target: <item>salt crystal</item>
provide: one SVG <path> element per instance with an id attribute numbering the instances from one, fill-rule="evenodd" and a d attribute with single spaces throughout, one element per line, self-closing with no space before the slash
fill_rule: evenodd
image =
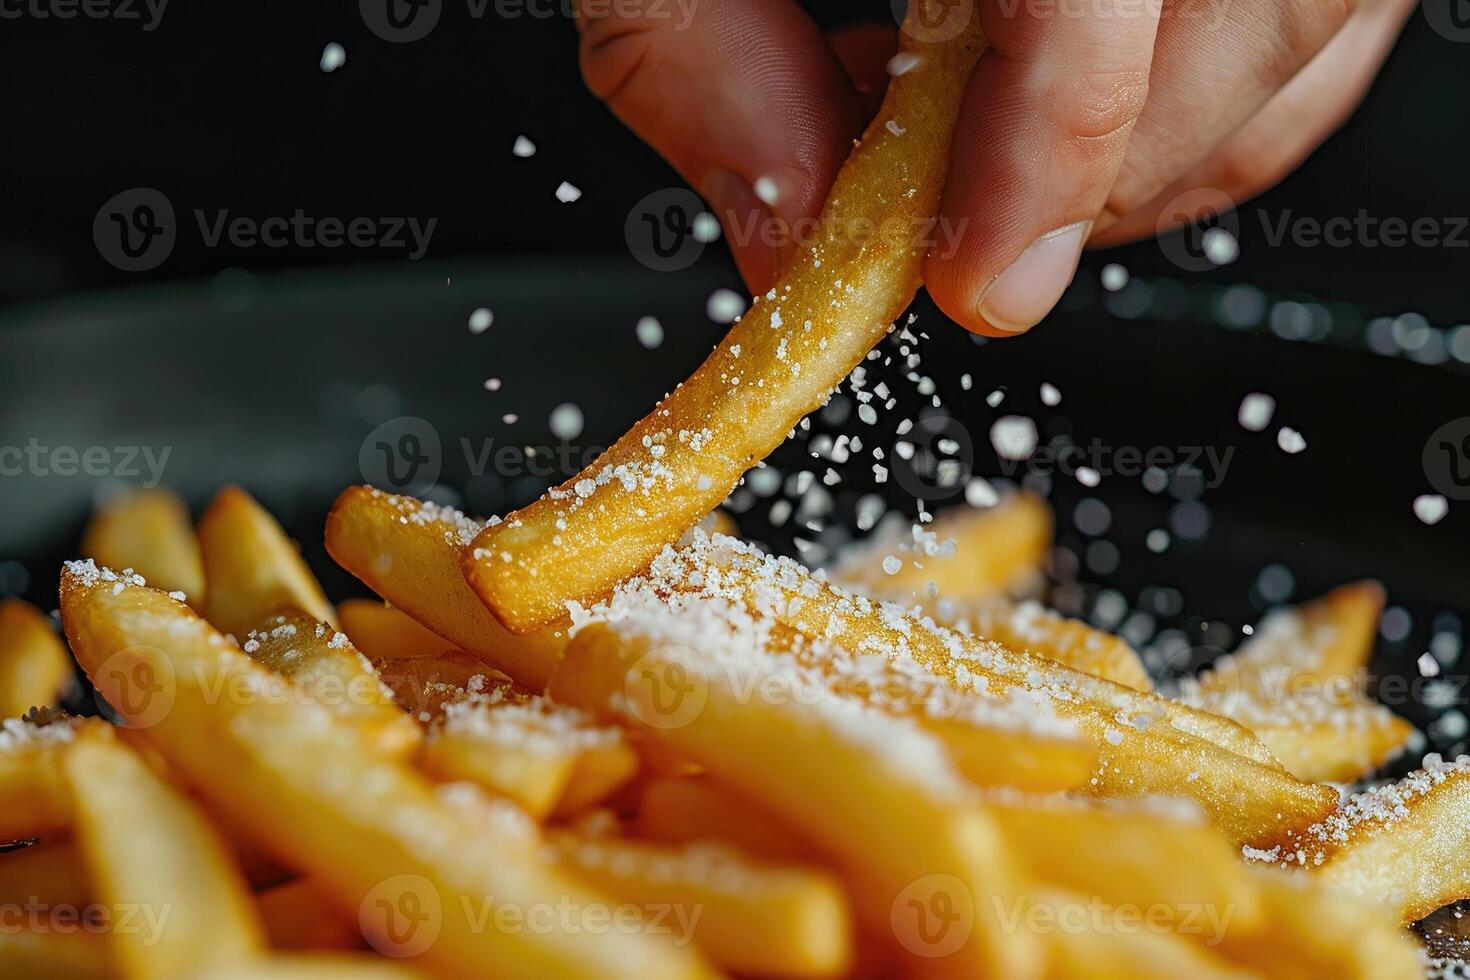
<path id="1" fill-rule="evenodd" d="M 1278 446 L 1284 451 L 1290 454 L 1298 454 L 1306 449 L 1306 441 L 1302 433 L 1284 425 L 1279 431 L 1277 437 Z"/>
<path id="2" fill-rule="evenodd" d="M 990 429 L 990 440 L 995 451 L 1003 458 L 1016 460 L 1028 458 L 1036 448 L 1038 435 L 1034 421 L 1028 417 L 1009 415 L 997 419 Z"/>
<path id="3" fill-rule="evenodd" d="M 500 378 L 496 377 L 491 377 L 484 381 L 483 386 L 486 391 L 494 392 L 500 390 L 502 386 L 502 382 Z"/>
<path id="4" fill-rule="evenodd" d="M 775 179 L 769 176 L 761 176 L 754 181 L 753 189 L 757 198 L 767 205 L 773 207 L 777 204 L 780 198 L 780 189 Z"/>
<path id="5" fill-rule="evenodd" d="M 1446 516 L 1448 509 L 1447 499 L 1443 495 L 1433 494 L 1426 494 L 1416 497 L 1413 503 L 1413 511 L 1418 519 L 1427 525 L 1435 525 Z"/>
<path id="6" fill-rule="evenodd" d="M 975 507 L 989 507 L 995 505 L 999 500 L 999 495 L 993 486 L 986 480 L 978 476 L 969 478 L 966 484 L 965 491 L 965 499 L 968 504 Z"/>
<path id="7" fill-rule="evenodd" d="M 523 135 L 518 135 L 513 146 L 512 151 L 515 156 L 519 158 L 528 158 L 532 156 L 536 153 L 537 148 L 533 141 Z"/>
<path id="8" fill-rule="evenodd" d="M 1276 406 L 1274 397 L 1263 393 L 1250 393 L 1242 400 L 1238 412 L 1238 423 L 1248 431 L 1257 432 L 1264 430 L 1269 423 Z"/>
<path id="9" fill-rule="evenodd" d="M 582 195 L 582 191 L 574 185 L 566 181 L 562 181 L 558 187 L 555 194 L 558 200 L 563 203 L 571 203 L 579 200 Z"/>
<path id="10" fill-rule="evenodd" d="M 574 439 L 582 432 L 584 425 L 584 417 L 582 412 L 576 404 L 570 403 L 562 403 L 553 410 L 548 421 L 551 433 L 561 439 L 569 440 Z"/>
<path id="11" fill-rule="evenodd" d="M 746 308 L 746 301 L 741 295 L 729 289 L 722 288 L 714 291 L 708 299 L 706 306 L 707 315 L 712 321 L 722 324 L 729 324 L 733 322 L 743 314 Z"/>
<path id="12" fill-rule="evenodd" d="M 468 324 L 469 329 L 472 334 L 480 334 L 486 331 L 494 322 L 494 316 L 492 311 L 485 307 L 479 307 L 474 310 L 469 317 Z"/>
<path id="13" fill-rule="evenodd" d="M 1053 407 L 1060 403 L 1062 397 L 1059 389 L 1050 383 L 1043 383 L 1040 388 L 1040 396 L 1043 403 L 1049 407 Z"/>
<path id="14" fill-rule="evenodd" d="M 319 66 L 321 71 L 325 73 L 333 72 L 345 64 L 346 56 L 344 47 L 340 43 L 332 42 L 326 45 L 320 57 Z"/>

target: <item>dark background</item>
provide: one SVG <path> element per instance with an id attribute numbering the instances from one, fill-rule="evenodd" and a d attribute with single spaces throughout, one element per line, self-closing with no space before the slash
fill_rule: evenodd
<path id="1" fill-rule="evenodd" d="M 462 438 L 547 446 L 550 407 L 575 400 L 588 416 L 583 446 L 605 445 L 698 362 L 721 333 L 702 311 L 711 288 L 739 286 L 722 246 L 680 273 L 653 272 L 630 256 L 623 223 L 644 195 L 681 182 L 583 89 L 576 67 L 576 31 L 565 15 L 470 18 L 463 0 L 446 0 L 439 24 L 424 40 L 394 45 L 371 34 L 353 3 L 173 3 L 151 33 L 139 21 L 0 19 L 0 446 L 42 442 L 86 446 L 138 442 L 174 448 L 167 476 L 198 508 L 221 482 L 241 481 L 282 517 L 337 597 L 354 587 L 321 553 L 321 516 L 340 487 L 365 479 L 359 453 L 373 428 L 399 415 L 428 418 L 446 446 L 439 496 L 484 514 L 531 500 L 547 482 L 518 473 L 471 474 L 450 449 Z M 1044 485 L 1058 509 L 1062 595 L 1086 616 L 1107 593 L 1183 637 L 1195 658 L 1229 645 L 1274 602 L 1259 589 L 1262 568 L 1281 564 L 1294 574 L 1293 602 L 1357 577 L 1378 576 L 1412 628 L 1382 644 L 1382 669 L 1410 676 L 1435 635 L 1458 635 L 1470 605 L 1470 505 L 1458 500 L 1433 528 L 1415 518 L 1410 502 L 1432 489 L 1420 457 L 1433 431 L 1470 411 L 1465 364 L 1443 353 L 1456 325 L 1470 319 L 1466 247 L 1268 247 L 1260 216 L 1453 219 L 1470 214 L 1469 47 L 1437 34 L 1417 12 L 1363 109 L 1293 177 L 1241 211 L 1239 261 L 1186 275 L 1155 242 L 1088 256 L 1075 286 L 1053 319 L 1022 339 L 978 346 L 920 299 L 926 371 L 972 438 L 976 473 L 1001 474 L 986 433 L 1007 412 L 1035 416 L 1044 441 L 1237 450 L 1225 485 L 1199 493 L 1186 477 L 1161 494 L 1119 476 L 1092 491 L 1065 477 Z M 57 561 L 70 554 L 97 488 L 87 479 L 0 478 L 0 594 L 16 591 L 51 609 Z M 261 219 L 302 210 L 318 218 L 409 216 L 438 219 L 426 258 L 409 263 L 398 250 L 203 247 L 193 209 Z M 125 274 L 104 261 L 93 242 L 92 221 L 109 197 L 138 186 L 163 191 L 180 216 L 179 243 L 156 270 Z M 1210 509 L 1210 533 L 1153 555 L 1142 542 L 1197 497 Z M 849 522 L 858 495 L 873 490 L 867 457 L 845 466 L 825 540 Z M 743 528 L 784 552 L 818 531 L 770 527 L 764 498 L 742 514 Z M 1270 430 L 1247 434 L 1234 420 L 1242 396 L 1269 391 L 1279 404 Z M 1109 504 L 1113 522 L 1103 536 L 1076 527 L 1075 505 L 1093 496 Z M 820 4 L 825 24 L 890 16 L 887 4 Z M 662 318 L 669 340 L 651 353 L 635 343 L 631 324 L 646 312 Z M 784 471 L 822 469 L 798 441 L 777 455 Z M 1289 457 L 1274 444 L 1281 423 L 1305 433 L 1308 451 Z M 464 329 L 469 309 L 494 306 L 497 326 L 479 338 Z M 1117 294 L 1097 285 L 1106 262 L 1124 264 L 1134 278 Z M 346 47 L 346 65 L 325 75 L 317 63 L 328 41 Z M 583 189 L 582 200 L 564 206 L 553 195 L 564 179 Z M 1043 380 L 1063 390 L 1061 406 L 1043 406 L 1036 391 Z M 1099 537 L 1116 544 L 1118 561 L 1089 562 Z M 1423 725 L 1443 706 L 1396 705 Z M 479 385 L 487 375 L 506 379 L 504 397 L 490 398 Z M 530 160 L 510 153 L 519 133 L 539 146 Z M 912 512 L 915 502 L 892 482 L 879 489 Z M 1428 349 L 1398 343 L 1428 328 Z M 1457 752 L 1464 734 L 1430 741 Z M 1008 391 L 999 409 L 984 401 L 998 387 Z"/>
<path id="2" fill-rule="evenodd" d="M 530 0 L 545 16 L 496 17 L 494 0 L 478 20 L 462 0 L 447 0 L 431 34 L 413 43 L 388 43 L 369 32 L 352 0 L 307 4 L 271 0 L 199 4 L 174 0 L 150 33 L 137 21 L 0 19 L 0 147 L 0 299 L 17 300 L 154 279 L 205 276 L 230 266 L 264 269 L 399 257 L 353 251 L 204 248 L 191 221 L 170 258 L 153 273 L 121 274 L 98 257 L 91 238 L 92 217 L 110 196 L 137 185 L 158 188 L 184 217 L 195 208 L 261 218 L 302 209 L 316 216 L 407 215 L 439 218 L 428 258 L 537 252 L 622 252 L 623 222 L 633 204 L 654 188 L 680 185 L 677 176 L 583 89 L 577 70 L 575 27 L 561 12 L 571 0 Z M 1259 202 L 1274 218 L 1287 208 L 1301 216 L 1352 215 L 1361 207 L 1379 218 L 1470 215 L 1470 183 L 1464 177 L 1470 142 L 1465 94 L 1470 91 L 1470 46 L 1446 40 L 1417 12 L 1366 105 L 1299 173 Z M 1363 303 L 1377 313 L 1415 309 L 1436 323 L 1470 318 L 1463 287 L 1470 248 L 1269 249 L 1253 207 L 1242 219 L 1242 258 L 1213 276 Z M 891 16 L 887 3 L 825 3 L 813 5 L 828 25 Z M 1172 269 L 1153 245 L 1141 245 L 1111 255 L 1138 274 Z M 332 40 L 346 47 L 347 64 L 330 75 L 318 68 L 322 48 Z M 552 194 L 564 178 L 585 190 L 576 205 L 559 206 Z M 530 161 L 511 156 L 513 139 L 524 132 L 540 147 Z"/>

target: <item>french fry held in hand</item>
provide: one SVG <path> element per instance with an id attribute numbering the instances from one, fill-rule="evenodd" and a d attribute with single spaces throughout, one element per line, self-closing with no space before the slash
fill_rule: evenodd
<path id="1" fill-rule="evenodd" d="M 335 625 L 335 612 L 293 541 L 286 535 L 280 524 L 245 491 L 233 486 L 222 489 L 200 519 L 197 530 L 204 563 L 208 593 L 204 609 L 207 617 L 219 630 L 243 637 L 265 614 L 294 608 L 320 621 Z"/>
<path id="2" fill-rule="evenodd" d="M 1004 495 L 996 504 L 986 508 L 956 507 L 944 512 L 929 526 L 910 525 L 907 542 L 896 524 L 875 531 L 874 536 L 842 554 L 832 571 L 834 579 L 863 592 L 903 603 L 932 599 L 967 600 L 1003 596 L 1021 584 L 1039 576 L 1052 543 L 1054 519 L 1047 501 L 1032 492 L 1023 491 Z M 898 558 L 897 568 L 890 561 L 885 568 L 884 558 Z"/>
<path id="3" fill-rule="evenodd" d="M 781 443 L 803 416 L 815 409 L 885 335 L 920 286 L 921 234 L 936 216 L 948 168 L 952 131 L 972 69 L 984 46 L 977 9 L 966 8 L 964 25 L 934 44 L 922 27 L 902 32 L 903 50 L 915 59 L 909 70 L 890 80 L 882 107 L 839 172 L 816 228 L 773 290 L 757 299 L 700 368 L 590 466 L 529 506 L 481 532 L 466 555 L 465 576 L 497 617 L 515 632 L 528 632 L 558 620 L 569 598 L 586 603 L 602 597 L 721 503 L 745 472 Z M 907 13 L 916 26 L 938 0 L 923 0 Z M 855 236 L 857 227 L 877 230 L 871 235 Z"/>
<path id="4" fill-rule="evenodd" d="M 913 968 L 944 976 L 1032 975 L 1040 962 L 1041 948 L 1027 935 L 1004 935 L 978 896 L 1018 894 L 1020 885 L 995 828 L 977 808 L 967 806 L 968 790 L 938 741 L 914 724 L 852 699 L 798 696 L 793 688 L 822 681 L 804 676 L 792 660 L 768 652 L 769 636 L 742 610 L 719 601 L 692 600 L 676 613 L 656 599 L 634 600 L 609 622 L 586 625 L 576 635 L 548 690 L 553 698 L 617 718 L 709 768 L 806 834 L 843 868 L 854 894 L 855 911 L 875 934 L 892 936 L 893 906 L 917 880 L 962 884 L 963 893 L 948 898 L 973 902 L 974 929 L 963 944 L 941 956 L 912 956 Z M 792 686 L 788 699 L 748 695 L 770 677 Z"/>
<path id="5" fill-rule="evenodd" d="M 82 553 L 104 566 L 119 569 L 132 568 L 156 587 L 169 592 L 182 592 L 195 608 L 203 608 L 206 581 L 201 550 L 185 502 L 165 486 L 123 493 L 103 503 L 93 516 L 83 536 Z"/>
<path id="6" fill-rule="evenodd" d="M 354 949 L 363 945 L 364 940 L 355 916 L 344 913 L 338 906 L 334 895 L 310 877 L 303 877 L 257 892 L 255 897 L 258 911 L 273 949 L 282 950 L 305 950 Z"/>
<path id="7" fill-rule="evenodd" d="M 852 923 L 846 897 L 835 878 L 811 869 L 760 864 L 724 847 L 707 844 L 674 848 L 613 838 L 596 838 L 561 832 L 550 836 L 548 845 L 558 863 L 607 893 L 634 904 L 671 908 L 675 928 L 695 940 L 717 965 L 736 974 L 775 977 L 835 977 L 848 969 L 852 956 Z"/>
<path id="8" fill-rule="evenodd" d="M 267 617 L 240 639 L 242 649 L 256 661 L 288 681 L 289 696 L 297 696 L 322 704 L 358 730 L 378 751 L 404 758 L 416 751 L 423 740 L 421 729 L 395 702 L 393 694 L 379 679 L 369 662 L 355 649 L 346 635 L 299 612 L 291 611 Z"/>
<path id="9" fill-rule="evenodd" d="M 76 846 L 88 871 L 96 903 L 120 915 L 135 908 L 145 928 L 111 928 L 106 931 L 110 959 L 119 976 L 135 980 L 185 980 L 211 965 L 249 959 L 264 950 L 264 933 L 245 882 L 217 833 L 189 801 L 159 779 L 132 751 L 119 744 L 105 724 L 84 725 L 60 757 L 74 801 Z"/>
<path id="10" fill-rule="evenodd" d="M 0 718 L 15 718 L 25 714 L 31 707 L 56 706 L 73 677 L 71 658 L 48 617 L 39 610 L 19 599 L 6 598 L 0 601 Z"/>
<path id="11" fill-rule="evenodd" d="M 482 527 L 456 511 L 366 487 L 350 487 L 341 494 L 327 518 L 326 549 L 339 564 L 404 613 L 448 641 L 451 646 L 475 656 L 533 690 L 542 690 L 560 656 L 565 637 L 556 627 L 521 637 L 508 632 L 468 587 L 460 568 L 461 553 Z"/>
<path id="12" fill-rule="evenodd" d="M 504 930 L 473 915 L 477 900 L 524 910 L 538 903 L 564 900 L 578 907 L 597 907 L 606 901 L 526 851 L 522 830 L 502 830 L 502 821 L 471 818 L 465 808 L 452 806 L 414 771 L 369 749 L 358 734 L 322 706 L 300 700 L 260 698 L 272 682 L 266 671 L 180 602 L 86 562 L 69 563 L 62 582 L 62 617 L 75 654 L 100 689 L 214 808 L 237 814 L 244 825 L 292 866 L 322 882 L 345 908 L 364 909 L 358 918 L 371 942 L 398 953 L 417 953 L 421 962 L 447 976 L 704 977 L 709 971 L 692 951 L 670 947 L 645 933 Z M 146 674 L 158 680 L 146 699 L 124 699 L 118 679 Z M 439 909 L 406 931 L 390 912 L 425 909 Z M 411 946 L 426 920 L 439 927 L 421 949 Z"/>

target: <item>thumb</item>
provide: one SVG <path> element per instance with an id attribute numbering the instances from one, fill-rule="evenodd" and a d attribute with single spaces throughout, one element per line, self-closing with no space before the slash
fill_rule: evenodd
<path id="1" fill-rule="evenodd" d="M 754 293 L 770 289 L 805 231 L 809 231 L 862 120 L 849 78 L 818 28 L 792 0 L 722 0 L 718 3 L 681 2 L 649 8 L 638 4 L 583 4 L 578 12 L 583 76 L 591 90 L 705 197 L 721 221 L 744 278 Z"/>

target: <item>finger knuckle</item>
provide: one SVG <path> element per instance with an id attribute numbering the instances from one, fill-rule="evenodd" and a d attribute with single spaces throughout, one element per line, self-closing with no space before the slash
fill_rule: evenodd
<path id="1" fill-rule="evenodd" d="M 1073 139 L 1093 143 L 1105 143 L 1125 138 L 1143 111 L 1149 91 L 1149 79 L 1147 70 L 1122 69 L 1114 71 L 1090 72 L 1081 77 L 1069 107 L 1065 130 Z"/>
<path id="2" fill-rule="evenodd" d="M 593 94 L 607 103 L 615 103 L 621 94 L 638 85 L 641 81 L 657 71 L 659 62 L 658 39 L 655 32 L 640 25 L 604 19 L 591 22 L 581 38 L 580 63 L 584 81 Z"/>

